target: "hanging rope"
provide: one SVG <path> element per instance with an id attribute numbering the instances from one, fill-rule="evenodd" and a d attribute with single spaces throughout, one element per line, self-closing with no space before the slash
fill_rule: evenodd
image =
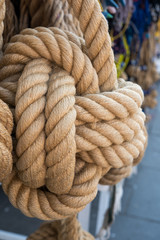
<path id="1" fill-rule="evenodd" d="M 52 27 L 48 28 L 42 27 L 24 29 L 18 34 L 12 37 L 5 49 L 4 54 L 0 62 L 0 98 L 8 104 L 10 108 L 14 108 L 16 143 L 13 150 L 14 165 L 11 173 L 2 182 L 3 189 L 8 196 L 11 203 L 29 217 L 35 217 L 46 220 L 61 220 L 42 228 L 42 238 L 48 227 L 51 235 L 57 233 L 57 239 L 79 239 L 80 234 L 85 238 L 94 239 L 88 234 L 82 231 L 76 219 L 76 214 L 95 198 L 97 191 L 97 186 L 99 182 L 103 184 L 114 184 L 130 174 L 132 166 L 138 163 L 142 157 L 146 146 L 147 136 L 144 124 L 145 116 L 141 109 L 143 98 L 143 92 L 139 86 L 130 82 L 126 82 L 122 79 L 117 79 L 116 71 L 107 22 L 103 16 L 98 2 L 94 0 L 72 1 L 68 0 L 69 5 L 80 26 L 84 38 L 67 31 Z M 34 2 L 36 7 L 36 1 L 29 0 L 31 9 Z M 24 16 L 24 20 L 29 19 Z"/>
<path id="2" fill-rule="evenodd" d="M 27 240 L 45 240 L 43 239 L 52 240 L 68 240 L 72 239 L 79 240 L 79 239 L 84 240 L 94 240 L 94 237 L 90 234 L 86 232 L 81 228 L 79 223 L 76 218 L 76 216 L 74 216 L 67 219 L 60 221 L 59 221 L 48 223 L 43 224 L 37 231 L 30 236 L 29 236 Z"/>

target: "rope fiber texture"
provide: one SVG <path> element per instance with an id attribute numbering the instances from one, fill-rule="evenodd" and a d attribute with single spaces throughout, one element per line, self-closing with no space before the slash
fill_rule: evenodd
<path id="1" fill-rule="evenodd" d="M 81 227 L 75 216 L 59 221 L 46 223 L 42 224 L 38 230 L 34 233 L 30 235 L 27 239 L 28 240 L 45 240 L 43 239 L 52 240 L 63 240 L 67 239 L 82 240 L 94 240 L 94 237 L 90 234 L 89 233 L 84 231 Z"/>
<path id="2" fill-rule="evenodd" d="M 67 1 L 65 0 L 44 0 L 21 0 L 21 4 L 20 29 L 21 30 L 27 27 L 31 27 L 34 28 L 39 26 L 50 27 L 52 26 L 57 27 L 63 30 L 67 30 L 72 32 L 79 36 L 82 36 L 82 32 L 79 25 L 79 21 L 76 18 L 74 14 L 72 9 L 69 6 Z"/>
<path id="3" fill-rule="evenodd" d="M 11 171 L 13 162 L 12 161 L 12 153 L 11 155 L 12 149 L 12 139 L 10 134 L 11 134 L 13 126 L 13 123 L 12 114 L 9 109 L 7 105 L 1 99 L 0 102 L 0 182 L 5 178 L 6 178 Z"/>
<path id="4" fill-rule="evenodd" d="M 12 164 L 13 164 L 11 152 L 12 152 L 12 141 L 11 134 L 13 127 L 13 121 L 12 114 L 7 105 L 7 104 L 0 100 L 0 182 L 10 174 L 12 169 Z M 1 51 L 0 55 L 2 55 L 3 37 L 2 35 L 4 27 L 5 10 L 5 1 L 1 1 L 0 6 L 0 53 Z"/>
<path id="5" fill-rule="evenodd" d="M 53 27 L 24 28 L 19 34 L 13 36 L 10 41 L 5 47 L 4 54 L 0 61 L 0 98 L 11 107 L 15 122 L 15 131 L 12 138 L 15 142 L 12 155 L 14 162 L 12 171 L 2 182 L 3 189 L 8 196 L 11 203 L 27 216 L 47 220 L 55 220 L 66 219 L 60 221 L 60 225 L 78 221 L 73 217 L 96 197 L 98 183 L 113 185 L 130 174 L 133 165 L 138 164 L 142 157 L 146 147 L 147 135 L 144 124 L 145 116 L 141 109 L 143 98 L 143 92 L 138 85 L 117 78 L 113 52 L 111 48 L 111 41 L 108 31 L 108 25 L 101 12 L 100 6 L 96 0 L 68 0 L 61 3 L 71 9 L 66 12 L 73 13 L 80 27 L 83 39 L 69 29 Z M 36 5 L 38 1 L 21 1 L 25 13 L 24 20 L 28 27 L 28 13 L 31 17 L 31 26 L 39 25 L 31 14 L 41 5 Z M 76 227 L 77 234 L 72 238 L 70 236 L 58 239 L 78 239 L 78 232 L 83 232 L 80 227 Z M 43 230 L 51 226 L 51 235 L 58 231 L 54 224 L 50 223 Z M 90 235 L 83 234 L 83 239 L 93 239 Z M 43 22 L 43 18 L 37 17 L 37 19 Z M 36 10 L 37 14 L 41 10 Z"/>

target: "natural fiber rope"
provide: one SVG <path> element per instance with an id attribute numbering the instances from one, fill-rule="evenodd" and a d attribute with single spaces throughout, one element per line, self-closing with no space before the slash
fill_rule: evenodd
<path id="1" fill-rule="evenodd" d="M 12 131 L 13 126 L 13 122 L 12 115 L 8 107 L 4 102 L 0 100 L 0 182 L 5 178 L 6 178 L 11 171 L 12 169 L 12 154 L 11 156 L 12 148 L 12 140 L 10 135 Z"/>
<path id="2" fill-rule="evenodd" d="M 36 232 L 30 235 L 27 239 L 28 240 L 45 240 L 43 239 L 52 240 L 71 240 L 69 239 L 78 240 L 94 240 L 94 237 L 90 234 L 84 231 L 81 227 L 75 216 L 65 219 L 61 221 L 52 222 L 48 223 L 44 223 Z"/>
<path id="3" fill-rule="evenodd" d="M 148 65 L 146 70 L 142 70 L 141 66 L 137 66 L 131 65 L 127 68 L 126 73 L 127 71 L 128 76 L 135 78 L 135 82 L 143 88 L 141 89 L 147 90 L 156 82 L 157 82 L 159 78 L 156 67 L 155 66 L 154 62 L 150 62 Z"/>
<path id="4" fill-rule="evenodd" d="M 88 2 L 90 1 L 86 1 L 86 2 L 83 6 L 85 7 L 81 14 L 80 13 L 82 3 L 78 3 L 74 7 L 73 11 L 75 16 L 79 18 L 80 18 L 82 32 L 85 32 L 86 45 L 89 49 L 90 59 L 93 60 L 93 64 L 99 74 L 99 79 L 103 82 L 101 83 L 102 85 L 106 78 L 107 79 L 108 74 L 110 75 L 110 79 L 108 81 L 108 85 L 110 81 L 110 86 L 108 86 L 108 90 L 112 89 L 115 83 L 116 79 L 116 69 L 114 64 L 114 60 L 113 53 L 111 49 L 111 42 L 108 31 L 108 26 L 105 19 L 100 12 L 101 10 L 98 2 L 94 3 L 94 1 Z M 40 17 L 42 13 L 39 13 L 44 9 L 40 8 L 39 10 L 39 1 L 37 5 L 35 0 L 34 2 L 34 6 L 31 5 L 32 9 L 33 15 L 34 16 L 39 19 L 39 18 L 35 16 L 39 16 Z M 110 71 L 107 66 L 108 66 L 107 62 L 110 62 L 111 66 L 112 66 Z M 43 25 L 43 23 L 37 23 L 33 25 L 34 27 L 38 25 Z M 33 1 L 29 0 L 27 1 L 33 3 Z M 27 8 L 28 6 L 30 4 L 27 4 Z M 89 20 L 92 18 L 92 21 Z M 52 2 L 53 5 L 53 1 L 49 1 Z M 112 73 L 111 75 L 111 71 L 112 69 Z M 25 6 L 25 4 L 22 5 Z M 105 91 L 105 89 L 102 90 Z"/>
<path id="5" fill-rule="evenodd" d="M 143 137 L 143 132 L 139 135 L 143 138 L 139 140 L 138 135 L 134 138 L 134 133 L 138 132 L 143 126 L 144 118 L 142 112 L 137 113 L 138 115 L 134 117 L 134 115 L 130 118 L 126 118 L 122 122 L 118 120 L 112 122 L 114 118 L 113 114 L 110 116 L 111 120 L 111 126 L 108 121 L 107 124 L 104 123 L 100 124 L 99 122 L 96 128 L 96 123 L 94 123 L 93 128 L 90 124 L 86 129 L 84 125 L 80 125 L 77 129 L 77 135 L 79 132 L 78 140 L 79 142 L 76 141 L 77 145 L 77 149 L 79 153 L 76 166 L 77 172 L 77 176 L 74 181 L 75 185 L 70 191 L 70 188 L 73 180 L 74 160 L 71 163 L 71 152 L 75 156 L 75 146 L 73 145 L 74 139 L 74 132 L 71 127 L 68 131 L 67 125 L 66 124 L 67 131 L 71 132 L 71 134 L 68 134 L 66 141 L 70 144 L 71 141 L 73 146 L 65 145 L 64 140 L 58 146 L 59 150 L 53 144 L 57 144 L 53 140 L 52 136 L 57 135 L 59 130 L 58 129 L 62 130 L 63 123 L 62 119 L 62 125 L 56 126 L 57 130 L 54 128 L 52 114 L 57 110 L 52 108 L 50 104 L 57 106 L 57 102 L 53 102 L 56 95 L 54 88 L 60 93 L 63 89 L 63 79 L 57 79 L 57 83 L 56 83 L 53 75 L 53 84 L 51 80 L 52 76 L 51 75 L 49 89 L 54 91 L 49 93 L 48 104 L 46 104 L 46 113 L 49 117 L 45 127 L 49 126 L 51 127 L 49 128 L 54 130 L 53 132 L 46 128 L 46 135 L 48 130 L 50 133 L 46 143 L 49 143 L 48 148 L 46 144 L 46 150 L 51 148 L 48 155 L 46 159 L 49 165 L 48 166 L 47 174 L 48 178 L 46 183 L 48 188 L 53 192 L 59 194 L 63 194 L 63 190 L 64 191 L 67 191 L 67 181 L 69 181 L 68 187 L 69 195 L 71 194 L 70 198 L 70 202 L 68 207 L 71 207 L 71 202 L 73 204 L 75 198 L 80 197 L 83 192 L 88 195 L 81 200 L 80 207 L 84 204 L 88 203 L 88 198 L 92 198 L 95 196 L 97 184 L 101 176 L 101 172 L 99 167 L 94 166 L 90 163 L 97 163 L 94 161 L 98 160 L 97 164 L 104 168 L 105 172 L 110 169 L 112 164 L 114 165 L 112 167 L 118 168 L 129 163 L 133 162 L 133 158 L 137 158 L 140 152 L 143 151 L 143 145 L 145 141 L 145 137 Z M 46 174 L 46 168 L 44 164 L 45 156 L 43 152 L 44 139 L 42 130 L 45 126 L 40 124 L 40 123 L 44 124 L 42 120 L 43 118 L 42 114 L 39 114 L 42 112 L 44 97 L 42 97 L 46 94 L 46 90 L 45 84 L 42 90 L 42 93 L 38 92 L 38 85 L 40 70 L 40 68 L 44 75 L 45 69 L 49 71 L 51 66 L 45 67 L 46 60 L 40 60 L 38 59 L 28 64 L 26 70 L 27 75 L 22 75 L 19 81 L 20 84 L 17 90 L 16 118 L 18 122 L 17 125 L 17 138 L 19 139 L 17 145 L 17 152 L 19 159 L 16 166 L 19 171 L 19 178 L 23 181 L 25 185 L 28 185 L 32 187 L 39 187 L 43 186 Z M 33 209 L 25 209 L 26 202 L 21 202 L 21 197 L 25 193 L 18 190 L 16 195 L 20 200 L 16 199 L 16 203 L 14 203 L 14 196 L 9 196 L 11 201 L 17 207 L 22 208 L 20 209 L 28 215 L 37 214 L 32 216 L 34 216 L 44 218 L 44 214 L 42 215 L 38 209 L 34 210 L 37 203 L 34 198 L 34 203 L 32 203 Z M 135 100 L 138 104 L 138 101 L 142 102 L 141 97 L 141 90 L 139 93 L 140 95 L 133 91 L 130 92 L 130 93 L 134 100 L 133 100 L 126 96 L 126 100 L 131 101 L 131 107 L 133 111 L 137 109 L 138 112 L 138 106 L 135 105 Z M 9 190 L 7 180 L 3 185 L 5 191 L 12 194 L 15 181 L 20 183 L 17 178 L 13 178 L 11 182 L 9 179 Z M 64 113 L 65 106 L 63 102 L 66 100 L 58 94 L 56 98 L 59 96 L 57 100 L 61 107 L 59 111 L 63 117 L 66 115 L 66 109 Z M 40 189 L 37 189 L 37 193 L 32 189 L 23 186 L 22 184 L 20 190 L 25 188 L 29 195 L 33 195 L 33 192 L 39 195 L 40 206 L 43 202 L 43 198 L 41 201 L 40 196 L 42 192 Z M 25 94 L 21 91 L 25 89 L 27 96 L 31 91 L 34 98 L 30 100 L 35 102 L 31 105 L 32 104 L 25 100 Z M 125 94 L 124 97 L 120 94 L 118 99 L 117 92 L 122 90 L 120 89 L 115 91 L 116 95 L 107 93 L 102 97 L 109 95 L 113 96 L 113 100 L 115 97 L 120 101 L 125 100 Z M 49 212 L 45 210 L 45 214 L 49 214 L 51 218 L 58 218 L 58 215 L 53 210 L 49 209 Z M 68 83 L 66 77 L 64 80 L 66 84 L 69 84 L 71 90 L 69 92 L 75 91 L 71 87 L 73 80 L 69 78 Z M 70 165 L 70 171 L 66 173 L 66 179 L 65 176 L 65 172 L 63 173 L 58 171 L 58 168 L 66 171 L 67 165 Z M 118 116 L 123 118 L 125 116 L 120 114 L 124 113 L 128 115 L 123 106 L 120 111 Z M 69 112 L 73 115 L 74 111 L 73 106 L 73 100 L 71 100 L 72 105 L 68 108 Z M 26 116 L 30 116 L 30 112 L 32 112 L 32 119 L 28 120 L 27 125 L 25 124 Z M 104 131 L 105 128 L 109 128 L 107 133 L 109 138 L 107 142 L 107 135 L 101 135 Z M 55 169 L 51 166 L 55 166 L 55 163 L 53 161 L 55 157 L 56 162 L 59 159 L 61 165 L 59 166 L 58 162 Z M 45 83 L 47 77 L 44 76 L 44 81 L 41 76 L 40 85 L 42 87 L 42 79 Z M 131 89 L 137 88 L 136 90 L 140 91 L 135 85 L 128 83 L 131 85 Z M 30 82 L 33 87 L 33 79 L 36 83 L 34 88 L 30 88 Z M 37 63 L 37 68 L 38 72 L 37 74 L 32 66 L 36 66 Z M 117 145 L 112 145 L 115 137 L 115 142 L 114 144 L 119 144 L 124 142 L 121 146 Z M 122 135 L 118 137 L 118 133 L 122 128 Z M 68 197 L 63 195 L 64 200 L 66 201 Z M 109 102 L 110 98 L 106 98 L 106 103 Z M 56 121 L 58 120 L 60 124 L 60 119 L 56 119 L 54 124 L 56 125 Z M 19 201 L 24 205 L 20 207 L 19 205 Z M 74 123 L 75 119 L 75 115 L 74 114 L 73 122 L 70 126 Z M 68 149 L 69 155 L 64 159 L 63 159 L 67 154 Z M 127 91 L 122 89 L 123 95 Z M 63 161 L 58 158 L 59 153 Z M 34 162 L 26 162 L 26 158 L 27 159 Z M 28 201 L 30 196 L 26 197 L 24 198 Z M 67 134 L 62 132 L 62 136 L 65 136 Z M 24 85 L 27 78 L 27 86 Z M 66 209 L 62 210 L 66 215 Z M 93 138 L 97 131 L 98 135 Z M 82 178 L 85 183 L 81 184 Z M 34 146 L 32 148 L 32 144 L 35 140 Z M 39 104 L 40 109 L 36 109 Z M 86 162 L 86 164 L 82 163 L 82 160 Z M 62 100 L 60 105 L 59 98 Z M 40 129 L 37 132 L 37 126 Z M 112 163 L 112 154 L 114 160 Z M 82 186 L 78 188 L 77 184 Z M 45 219 L 48 219 L 48 216 L 45 216 Z M 72 177 L 71 181 L 68 176 Z M 112 106 L 113 109 L 114 103 L 113 101 Z M 20 120 L 18 116 L 22 116 Z M 102 147 L 102 149 L 96 148 L 98 147 Z M 66 168 L 64 167 L 66 160 Z M 77 203 L 75 203 L 75 207 L 77 207 Z M 94 96 L 93 93 L 92 97 L 92 101 Z M 114 127 L 115 129 L 115 136 L 114 135 Z M 128 134 L 125 135 L 125 130 Z M 64 183 L 64 190 L 63 189 L 63 181 Z M 25 112 L 22 114 L 24 108 Z M 59 141 L 61 138 L 59 134 Z M 39 148 L 37 150 L 36 144 Z M 40 144 L 43 148 L 41 150 Z M 88 137 L 87 141 L 84 140 Z M 83 152 L 86 151 L 87 155 Z M 56 185 L 54 190 L 55 182 L 57 186 Z M 18 106 L 20 101 L 20 107 Z M 39 121 L 37 116 L 39 115 Z M 71 123 L 71 119 L 70 119 L 69 123 Z M 113 137 L 111 140 L 111 134 Z M 50 143 L 50 137 L 52 140 Z M 89 144 L 89 140 L 92 142 Z M 131 140 L 131 142 L 125 142 Z M 19 141 L 21 145 L 19 147 Z M 37 159 L 36 163 L 34 159 Z M 55 181 L 53 180 L 55 175 Z M 56 192 L 60 190 L 62 192 Z M 94 105 L 92 107 L 94 110 Z M 135 122 L 134 118 L 137 120 Z M 36 120 L 33 122 L 34 118 Z M 31 121 L 33 123 L 31 126 Z M 29 140 L 27 144 L 27 139 Z M 87 176 L 84 178 L 85 174 Z M 87 186 L 85 186 L 87 181 Z M 57 87 L 60 86 L 60 89 Z M 40 100 L 41 93 L 42 95 Z M 52 119 L 52 122 L 49 120 Z M 24 132 L 24 135 L 21 134 Z M 69 163 L 69 158 L 70 160 L 70 164 Z M 42 162 L 42 165 L 39 163 Z M 62 163 L 63 169 L 61 166 Z M 59 178 L 62 176 L 62 179 Z M 53 217 L 50 215 L 53 214 Z M 62 71 L 60 74 L 62 75 Z M 82 99 L 86 97 L 82 97 Z M 80 132 L 78 131 L 80 128 Z M 62 148 L 60 147 L 62 144 Z M 95 156 L 97 156 L 95 160 Z M 30 91 L 26 90 L 29 89 Z M 130 128 L 130 135 L 129 133 Z"/>
<path id="6" fill-rule="evenodd" d="M 12 115 L 7 105 L 1 99 L 0 101 L 0 182 L 5 178 L 6 178 L 11 171 L 12 169 L 12 154 L 11 156 L 12 148 L 12 143 L 11 134 L 13 126 L 13 122 Z M 1 51 L 3 44 L 3 37 L 2 35 L 4 26 L 3 22 L 5 15 L 5 1 L 1 1 L 0 6 L 0 51 Z M 2 56 L 2 51 L 1 54 Z"/>
<path id="7" fill-rule="evenodd" d="M 144 116 L 140 110 L 143 99 L 142 90 L 136 85 L 119 80 L 117 91 L 99 93 L 99 88 L 106 91 L 114 89 L 117 85 L 115 75 L 115 66 L 112 52 L 108 45 L 110 44 L 107 31 L 102 35 L 99 30 L 102 26 L 107 30 L 105 19 L 101 16 L 98 2 L 82 1 L 82 6 L 77 3 L 73 9 L 79 20 L 86 42 L 86 49 L 83 41 L 77 38 L 71 33 L 65 33 L 55 28 L 45 29 L 47 28 L 26 29 L 19 35 L 14 36 L 6 48 L 4 56 L 0 64 L 1 68 L 0 72 L 1 88 L 6 90 L 1 92 L 1 98 L 14 107 L 14 99 L 16 104 L 15 113 L 17 125 L 16 131 L 17 141 L 16 151 L 17 155 L 16 166 L 9 178 L 3 183 L 3 187 L 13 205 L 21 209 L 26 215 L 38 217 L 44 219 L 60 219 L 80 210 L 95 197 L 97 185 L 100 178 L 112 168 L 123 168 L 123 166 L 130 166 L 144 149 L 146 138 L 143 131 L 144 125 Z M 79 17 L 80 9 L 88 9 L 88 3 L 92 12 L 82 11 Z M 91 28 L 92 18 L 99 24 Z M 98 73 L 98 77 L 91 63 L 90 58 Z M 66 71 L 54 67 L 55 63 Z M 100 61 L 100 56 L 105 56 L 105 61 Z M 105 76 L 107 64 L 109 72 Z M 50 191 L 43 188 L 44 184 Z M 87 19 L 88 14 L 93 17 Z M 43 206 L 45 201 L 48 206 Z"/>
<path id="8" fill-rule="evenodd" d="M 157 100 L 156 99 L 157 95 L 157 91 L 155 90 L 153 90 L 149 93 L 151 94 L 147 94 L 144 99 L 143 103 L 143 107 L 145 107 L 154 108 L 157 104 Z"/>
<path id="9" fill-rule="evenodd" d="M 57 27 L 63 30 L 67 30 L 72 32 L 79 36 L 82 36 L 82 33 L 79 24 L 78 20 L 75 17 L 71 8 L 70 9 L 66 0 L 46 0 L 48 1 L 38 0 L 35 1 L 31 0 L 21 0 L 21 11 L 20 28 L 21 30 L 29 26 L 33 28 L 40 26 L 49 27 Z"/>
<path id="10" fill-rule="evenodd" d="M 4 20 L 4 30 L 3 35 L 4 41 L 4 45 L 10 41 L 10 38 L 14 35 L 18 33 L 18 22 L 17 17 L 14 10 L 14 7 L 11 1 L 9 0 L 5 0 L 6 8 L 6 12 Z"/>
<path id="11" fill-rule="evenodd" d="M 116 72 L 107 23 L 101 12 L 98 2 L 94 0 L 69 1 L 71 9 L 66 10 L 66 2 L 62 1 L 64 7 L 63 12 L 73 13 L 80 25 L 84 38 L 83 39 L 70 32 L 51 27 L 51 28 L 40 27 L 33 29 L 25 29 L 19 34 L 14 36 L 5 48 L 4 55 L 0 62 L 0 98 L 15 109 L 16 135 L 16 142 L 13 153 L 14 161 L 14 166 L 10 175 L 3 181 L 2 185 L 12 204 L 28 216 L 48 220 L 68 218 L 48 225 L 41 232 L 40 239 L 56 235 L 56 239 L 71 239 L 75 240 L 82 239 L 94 239 L 89 235 L 81 230 L 74 215 L 85 207 L 89 202 L 93 200 L 97 192 L 97 186 L 99 182 L 103 184 L 114 184 L 124 177 L 128 176 L 132 166 L 140 161 L 146 146 L 146 132 L 144 126 L 145 117 L 141 109 L 143 94 L 140 86 L 127 82 L 122 79 L 117 80 Z M 37 1 L 25 1 L 26 5 L 23 10 L 32 16 L 35 22 L 37 14 L 43 15 L 43 9 L 37 11 Z M 24 21 L 28 25 L 28 18 L 24 13 Z M 44 234 L 49 231 L 49 236 Z"/>
<path id="12" fill-rule="evenodd" d="M 134 66 L 135 65 L 129 65 L 129 67 L 127 69 L 127 73 L 130 77 L 134 77 L 136 82 L 143 88 L 141 89 L 147 90 L 151 88 L 151 87 L 159 78 L 155 65 L 154 61 L 153 63 L 153 58 L 155 54 L 155 45 L 154 32 L 154 28 L 155 26 L 153 25 L 150 30 L 148 35 L 150 36 L 143 41 L 140 53 L 140 57 L 138 65 Z M 148 100 L 146 99 L 147 100 L 143 103 L 143 107 L 145 104 L 147 107 L 148 103 Z M 153 107 L 156 103 L 154 100 L 151 105 Z M 145 67 L 145 70 L 143 70 L 143 67 Z"/>

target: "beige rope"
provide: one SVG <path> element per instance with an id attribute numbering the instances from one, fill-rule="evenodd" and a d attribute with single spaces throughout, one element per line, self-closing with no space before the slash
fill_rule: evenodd
<path id="1" fill-rule="evenodd" d="M 37 28 L 37 30 L 25 30 L 19 35 L 12 38 L 12 43 L 8 44 L 3 58 L 1 62 L 2 70 L 1 79 L 5 76 L 7 80 L 10 75 L 17 76 L 17 71 L 24 69 L 19 80 L 16 95 L 16 104 L 15 115 L 17 123 L 16 136 L 17 134 L 17 145 L 16 150 L 18 158 L 16 162 L 16 168 L 3 184 L 4 189 L 14 206 L 20 208 L 22 212 L 29 216 L 38 217 L 44 219 L 59 219 L 81 210 L 89 202 L 95 197 L 98 182 L 103 175 L 111 168 L 120 168 L 132 163 L 144 149 L 146 138 L 143 131 L 144 125 L 144 115 L 140 109 L 143 99 L 143 94 L 139 86 L 119 80 L 118 89 L 112 92 L 104 92 L 97 94 L 99 92 L 97 75 L 89 59 L 77 45 L 58 33 L 59 31 L 52 29 Z M 74 101 L 75 90 L 77 95 L 85 95 L 78 98 L 78 103 L 76 135 L 75 132 L 76 106 L 74 109 L 75 99 Z M 68 71 L 63 71 L 58 69 L 53 72 L 54 68 L 51 63 L 52 61 Z M 39 188 L 45 185 L 51 191 Z M 83 108 L 86 100 L 85 112 L 87 112 L 86 117 Z M 76 60 L 82 59 L 79 64 L 75 64 Z M 71 72 L 73 78 L 66 72 Z M 75 161 L 75 153 L 77 152 L 77 158 Z M 90 115 L 90 119 L 85 118 Z M 43 60 L 44 56 L 47 60 Z M 106 112 L 104 116 L 104 109 Z"/>
<path id="2" fill-rule="evenodd" d="M 78 240 L 94 240 L 94 237 L 90 234 L 84 231 L 81 227 L 75 216 L 65 219 L 61 221 L 52 222 L 43 224 L 37 231 L 29 236 L 27 240 L 45 240 L 43 239 L 52 240 L 71 240 L 69 239 Z"/>
<path id="3" fill-rule="evenodd" d="M 79 24 L 83 33 L 84 39 L 70 32 L 52 27 L 48 28 L 40 27 L 33 29 L 24 29 L 20 34 L 13 36 L 5 48 L 4 55 L 0 62 L 0 98 L 14 108 L 16 139 L 13 151 L 14 164 L 12 172 L 2 182 L 3 189 L 8 196 L 11 203 L 29 217 L 35 217 L 46 220 L 53 220 L 66 219 L 44 226 L 40 239 L 56 235 L 56 239 L 93 239 L 90 235 L 82 231 L 74 215 L 82 209 L 95 198 L 97 191 L 97 186 L 99 182 L 103 184 L 114 184 L 129 174 L 133 165 L 137 164 L 141 159 L 146 147 L 147 137 L 146 131 L 144 126 L 145 116 L 141 109 L 143 98 L 143 92 L 139 86 L 121 79 L 117 80 L 116 70 L 107 23 L 96 0 L 68 1 L 70 8 L 64 0 L 62 7 L 65 14 L 73 13 Z M 39 25 L 38 20 L 43 22 L 43 13 L 46 7 L 42 8 L 37 1 L 21 0 L 21 10 L 24 16 L 21 27 L 32 24 Z M 52 0 L 50 2 L 50 12 L 54 9 Z M 31 23 L 28 23 L 28 13 L 31 18 Z M 64 16 L 64 23 L 68 24 Z"/>
<path id="4" fill-rule="evenodd" d="M 86 38 L 85 36 L 87 48 L 89 46 L 89 55 L 91 60 L 93 60 L 93 65 L 97 70 L 100 82 L 100 86 L 105 84 L 103 91 L 112 90 L 116 85 L 116 68 L 114 62 L 113 52 L 111 49 L 111 42 L 108 31 L 108 26 L 105 19 L 101 13 L 101 10 L 98 1 L 89 1 L 89 0 L 84 3 L 76 3 L 73 7 L 74 13 L 78 19 L 80 21 L 82 32 L 85 32 Z M 55 26 L 62 27 L 62 30 L 67 28 L 62 26 L 61 21 L 56 25 L 53 18 L 53 25 L 52 23 L 52 19 L 50 24 L 41 22 L 44 19 L 43 14 L 48 16 L 48 12 L 44 13 L 45 8 L 43 4 L 39 4 L 39 1 L 22 0 L 22 7 L 21 5 L 22 12 L 22 16 L 25 22 L 28 22 L 28 18 L 26 15 L 30 14 L 32 20 L 31 27 L 42 26 Z M 58 2 L 51 0 L 47 0 L 45 4 L 47 10 L 51 15 L 54 19 L 52 12 L 53 11 L 57 13 L 62 13 L 62 11 L 60 12 L 59 4 L 61 4 L 61 1 L 57 3 Z M 21 21 L 23 26 L 19 28 L 22 29 L 28 26 L 28 23 L 24 24 L 22 19 Z M 76 22 L 76 18 L 70 21 L 68 20 L 70 24 L 66 26 L 71 26 L 71 22 Z M 80 13 L 80 9 L 84 9 L 79 17 L 75 14 Z M 62 0 L 63 6 L 67 6 L 66 1 Z M 109 78 L 108 82 L 104 82 L 106 78 Z M 58 7 L 54 11 L 54 5 Z M 74 28 L 73 30 L 76 34 L 77 32 Z M 106 63 L 109 62 L 110 64 L 110 68 L 108 68 L 109 64 Z M 58 15 L 60 20 L 63 18 Z M 89 23 L 90 18 L 93 20 Z M 72 31 L 68 28 L 66 29 Z"/>
<path id="5" fill-rule="evenodd" d="M 6 12 L 4 20 L 4 30 L 3 34 L 4 40 L 4 45 L 10 41 L 10 38 L 14 35 L 18 33 L 18 22 L 17 17 L 15 13 L 14 7 L 11 1 L 9 0 L 5 0 L 6 8 Z"/>
<path id="6" fill-rule="evenodd" d="M 21 9 L 20 28 L 21 30 L 29 26 L 33 28 L 40 26 L 49 27 L 57 27 L 63 30 L 67 30 L 72 32 L 79 36 L 83 36 L 78 21 L 74 15 L 73 11 L 70 9 L 66 0 L 49 0 L 45 1 L 41 0 L 21 0 Z"/>
<path id="7" fill-rule="evenodd" d="M 4 102 L 0 100 L 0 182 L 5 178 L 6 178 L 11 171 L 13 162 L 12 161 L 12 154 L 11 156 L 12 148 L 12 140 L 10 135 L 12 131 L 13 126 L 13 122 L 12 115 L 8 107 Z"/>
<path id="8" fill-rule="evenodd" d="M 0 182 L 5 178 L 6 178 L 11 171 L 13 162 L 12 161 L 12 154 L 11 156 L 12 148 L 12 143 L 11 134 L 13 126 L 13 122 L 12 115 L 7 105 L 1 99 L 0 102 Z M 3 35 L 2 37 L 4 26 L 3 22 L 5 15 L 5 1 L 1 1 L 0 6 L 0 50 L 2 49 L 3 43 Z M 2 51 L 1 54 L 2 56 Z"/>
<path id="9" fill-rule="evenodd" d="M 143 41 L 141 49 L 140 54 L 139 66 L 134 66 L 130 65 L 127 69 L 127 71 L 126 71 L 129 76 L 135 78 L 135 82 L 137 82 L 144 90 L 148 90 L 159 78 L 157 71 L 157 70 L 153 61 L 153 58 L 155 54 L 155 44 L 154 31 L 155 25 L 152 25 L 152 26 L 149 33 L 151 37 L 147 38 Z M 143 104 L 143 106 L 148 105 L 148 96 Z M 153 100 L 151 104 L 152 107 L 156 105 L 156 100 Z M 141 66 L 145 66 L 147 68 L 144 70 L 142 70 Z M 147 48 L 147 52 L 146 50 Z"/>
<path id="10" fill-rule="evenodd" d="M 157 100 L 156 99 L 157 95 L 157 91 L 155 90 L 153 90 L 149 93 L 151 94 L 146 95 L 143 102 L 143 107 L 147 107 L 154 108 L 157 104 Z"/>

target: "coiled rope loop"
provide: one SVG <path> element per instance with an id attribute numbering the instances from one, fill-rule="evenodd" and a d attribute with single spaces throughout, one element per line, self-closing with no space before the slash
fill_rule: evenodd
<path id="1" fill-rule="evenodd" d="M 138 162 L 145 149 L 146 141 L 146 134 L 144 126 L 145 117 L 141 110 L 143 95 L 141 88 L 135 84 L 126 82 L 122 79 L 117 80 L 113 54 L 106 21 L 100 12 L 100 8 L 96 0 L 69 1 L 78 20 L 85 39 L 83 39 L 71 33 L 54 28 L 39 27 L 34 29 L 25 29 L 18 35 L 13 36 L 10 42 L 5 49 L 4 56 L 0 62 L 0 98 L 15 108 L 16 134 L 16 154 L 14 167 L 12 173 L 3 182 L 3 189 L 7 194 L 12 204 L 28 216 L 47 220 L 52 219 L 61 219 L 77 213 L 95 198 L 99 181 L 113 184 L 129 174 L 132 165 Z"/>
<path id="2" fill-rule="evenodd" d="M 12 141 L 11 134 L 13 126 L 13 122 L 12 115 L 7 105 L 1 100 L 0 101 L 0 182 L 5 178 L 6 178 L 11 171 L 12 169 L 12 164 L 13 164 L 11 152 L 12 152 Z"/>

